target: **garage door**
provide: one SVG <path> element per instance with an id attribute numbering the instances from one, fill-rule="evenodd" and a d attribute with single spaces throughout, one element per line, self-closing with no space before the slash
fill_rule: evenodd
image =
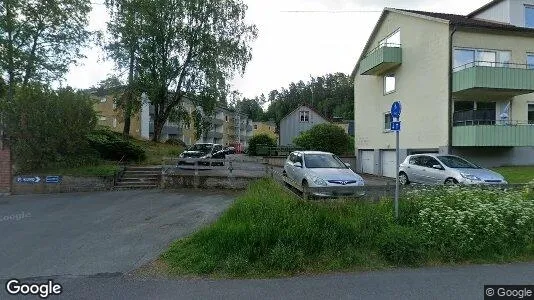
<path id="1" fill-rule="evenodd" d="M 390 177 L 394 178 L 396 173 L 396 152 L 394 151 L 382 151 L 381 160 L 382 171 L 382 175 L 386 177 Z"/>
<path id="2" fill-rule="evenodd" d="M 360 151 L 361 155 L 362 169 L 362 173 L 373 174 L 374 172 L 374 164 L 375 166 L 374 159 L 374 151 L 370 150 L 372 151 L 367 150 L 369 151 Z"/>

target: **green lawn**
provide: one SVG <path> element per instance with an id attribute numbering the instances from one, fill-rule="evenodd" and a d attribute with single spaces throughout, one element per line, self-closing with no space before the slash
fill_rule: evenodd
<path id="1" fill-rule="evenodd" d="M 115 163 L 111 162 L 104 162 L 99 165 L 86 166 L 82 166 L 75 168 L 53 168 L 35 171 L 34 173 L 39 174 L 68 176 L 89 177 L 96 177 L 113 176 L 119 170 L 119 166 Z"/>
<path id="2" fill-rule="evenodd" d="M 400 208 L 401 216 L 399 222 L 393 219 L 393 204 L 389 199 L 376 204 L 362 201 L 301 201 L 273 180 L 263 179 L 252 184 L 216 222 L 188 237 L 174 242 L 157 262 L 164 274 L 177 276 L 247 277 L 270 277 L 327 272 L 370 270 L 401 266 L 415 266 L 466 263 L 496 263 L 534 260 L 534 201 L 532 191 L 491 191 L 469 187 L 451 187 L 438 190 L 424 190 L 403 197 Z"/>
<path id="3" fill-rule="evenodd" d="M 139 164 L 146 165 L 159 165 L 163 163 L 163 158 L 168 157 L 172 157 L 176 158 L 183 150 L 183 148 L 179 146 L 162 143 L 156 143 L 151 141 L 147 141 L 132 139 L 131 141 L 136 144 L 140 146 L 145 150 L 147 159 Z"/>
<path id="4" fill-rule="evenodd" d="M 503 167 L 493 168 L 493 170 L 499 173 L 504 176 L 509 183 L 517 184 L 530 182 L 534 180 L 534 166 L 518 166 L 516 167 Z"/>

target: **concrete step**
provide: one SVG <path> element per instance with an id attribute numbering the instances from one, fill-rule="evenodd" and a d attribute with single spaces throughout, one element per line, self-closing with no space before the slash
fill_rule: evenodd
<path id="1" fill-rule="evenodd" d="M 118 180 L 118 181 L 122 182 L 127 181 L 138 181 L 149 182 L 158 181 L 158 178 L 156 177 L 123 177 Z"/>
<path id="2" fill-rule="evenodd" d="M 135 167 L 129 166 L 124 169 L 127 171 L 148 171 L 157 172 L 161 172 L 162 167 L 158 166 L 159 167 Z"/>
<path id="3" fill-rule="evenodd" d="M 161 175 L 161 172 L 145 171 L 132 171 L 126 170 L 128 171 L 124 171 L 123 176 L 126 177 L 140 177 L 153 176 L 157 177 L 157 176 Z"/>
<path id="4" fill-rule="evenodd" d="M 123 190 L 140 189 L 155 189 L 159 187 L 156 185 L 125 185 L 123 186 L 116 186 L 112 189 L 117 190 Z"/>
<path id="5" fill-rule="evenodd" d="M 123 180 L 116 182 L 116 186 L 121 185 L 156 185 L 159 183 L 156 181 L 146 181 L 128 180 L 125 181 Z"/>

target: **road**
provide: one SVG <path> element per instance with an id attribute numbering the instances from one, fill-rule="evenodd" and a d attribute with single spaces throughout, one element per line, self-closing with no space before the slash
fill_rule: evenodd
<path id="1" fill-rule="evenodd" d="M 0 278 L 22 278 L 42 276 L 83 275 L 125 273 L 142 265 L 154 258 L 174 240 L 189 234 L 214 219 L 232 203 L 236 195 L 222 192 L 183 192 L 179 194 L 152 190 L 144 191 L 128 191 L 42 195 L 12 196 L 0 199 Z"/>

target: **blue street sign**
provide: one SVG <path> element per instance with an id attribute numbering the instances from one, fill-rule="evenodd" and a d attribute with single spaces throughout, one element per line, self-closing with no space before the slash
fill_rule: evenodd
<path id="1" fill-rule="evenodd" d="M 400 101 L 396 101 L 392 104 L 391 109 L 391 116 L 395 118 L 400 118 L 401 111 L 402 109 Z"/>
<path id="2" fill-rule="evenodd" d="M 48 183 L 59 183 L 61 179 L 60 180 L 60 176 L 48 176 L 45 178 L 45 182 Z"/>
<path id="3" fill-rule="evenodd" d="M 391 122 L 391 126 L 390 127 L 391 131 L 400 131 L 401 127 L 401 122 L 399 121 L 394 121 L 396 122 Z"/>
<path id="4" fill-rule="evenodd" d="M 41 180 L 41 178 L 36 176 L 26 177 L 28 176 L 19 176 L 21 177 L 17 177 L 17 183 L 26 183 L 30 184 L 39 183 Z"/>

